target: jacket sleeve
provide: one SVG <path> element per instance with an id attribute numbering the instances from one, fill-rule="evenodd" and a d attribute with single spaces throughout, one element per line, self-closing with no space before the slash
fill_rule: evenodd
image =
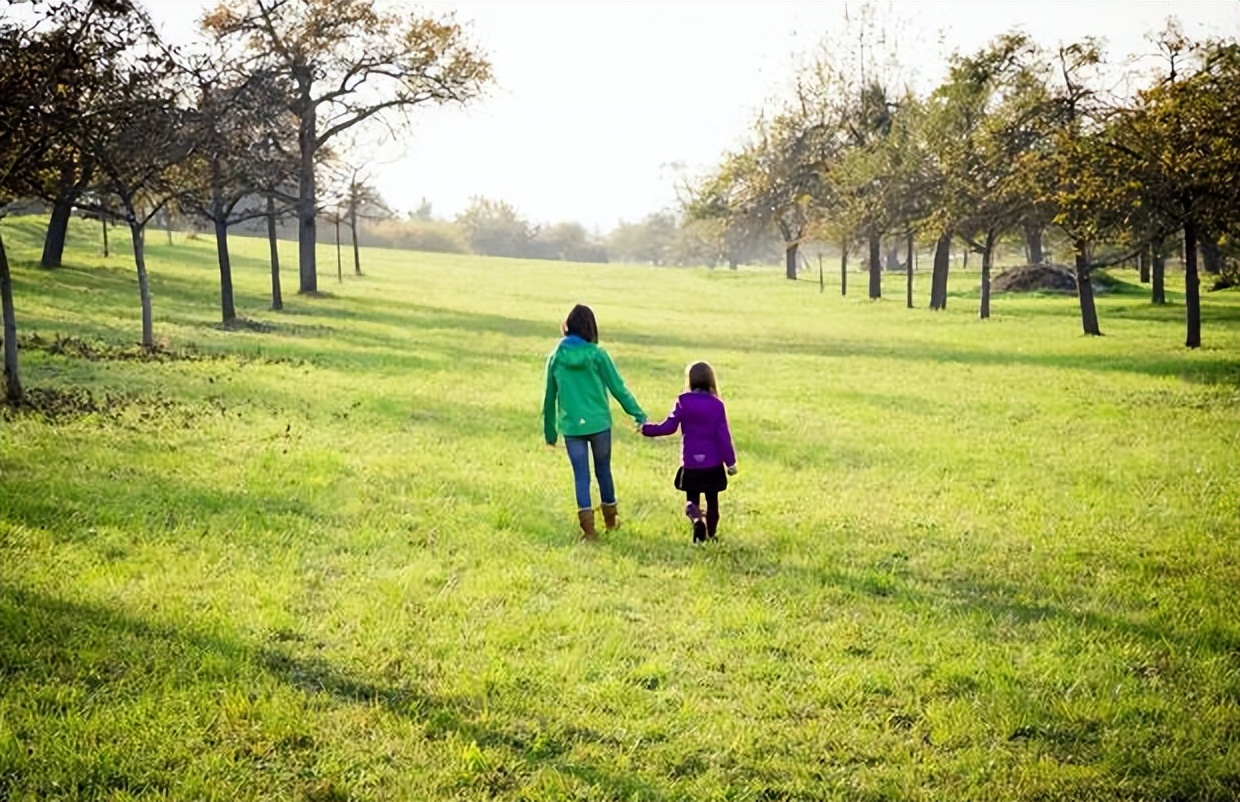
<path id="1" fill-rule="evenodd" d="M 617 399 L 624 411 L 639 423 L 644 423 L 648 417 L 625 385 L 610 357 L 605 350 L 600 348 L 598 352 L 601 372 L 604 383 L 613 396 Z"/>
<path id="2" fill-rule="evenodd" d="M 545 390 L 543 406 L 543 420 L 545 441 L 553 446 L 557 441 L 556 416 L 556 404 L 558 388 L 555 380 L 553 368 L 554 353 L 547 360 L 546 369 Z"/>
<path id="3" fill-rule="evenodd" d="M 733 442 L 727 418 L 726 409 L 721 409 L 721 415 L 718 435 L 720 442 L 721 453 L 723 457 L 725 465 L 730 467 L 736 464 L 736 456 Z"/>
<path id="4" fill-rule="evenodd" d="M 645 423 L 642 427 L 641 433 L 647 437 L 656 437 L 670 435 L 676 432 L 680 424 L 680 404 L 677 402 L 666 419 L 662 422 L 657 424 L 653 423 Z"/>

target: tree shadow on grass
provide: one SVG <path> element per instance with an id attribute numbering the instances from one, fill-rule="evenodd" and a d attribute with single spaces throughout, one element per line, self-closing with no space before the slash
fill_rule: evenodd
<path id="1" fill-rule="evenodd" d="M 1100 611 L 1107 601 L 1083 588 L 1070 590 L 1050 601 L 1044 587 L 1037 584 L 1019 584 L 966 571 L 952 578 L 925 577 L 904 568 L 908 556 L 898 552 L 878 558 L 852 558 L 831 563 L 812 561 L 810 554 L 788 552 L 788 543 L 755 541 L 751 536 L 732 537 L 725 531 L 717 543 L 691 544 L 687 526 L 677 526 L 679 537 L 669 538 L 665 529 L 656 529 L 644 535 L 614 538 L 608 547 L 636 562 L 673 570 L 701 569 L 712 578 L 707 584 L 765 597 L 771 594 L 801 596 L 819 589 L 834 589 L 861 602 L 889 605 L 920 614 L 934 610 L 936 615 L 968 621 L 982 639 L 997 626 L 1019 628 L 1050 622 L 1059 628 L 1079 631 L 1089 642 L 1112 639 L 1118 642 L 1136 640 L 1157 651 L 1172 647 L 1180 653 L 1240 660 L 1240 630 L 1203 627 L 1191 619 L 1183 624 L 1154 621 L 1147 610 Z"/>
<path id="2" fill-rule="evenodd" d="M 909 345 L 860 339 L 808 339 L 789 333 L 789 337 L 753 337 L 728 342 L 724 347 L 742 353 L 923 362 L 927 360 L 949 365 L 1006 366 L 1023 365 L 1053 369 L 1129 372 L 1210 384 L 1240 385 L 1240 363 L 1228 354 L 1207 352 L 1180 359 L 1157 355 L 1129 354 L 1120 359 L 1110 354 L 1032 352 L 1005 352 L 924 342 Z M 403 301 L 362 297 L 302 303 L 292 299 L 283 312 L 266 314 L 256 320 L 275 327 L 273 332 L 293 336 L 327 337 L 324 328 L 333 329 L 332 338 L 357 347 L 385 347 L 399 353 L 419 340 L 406 332 L 437 330 L 474 334 L 494 334 L 546 343 L 530 352 L 539 361 L 557 340 L 557 321 L 529 319 L 489 313 L 477 313 Z M 137 301 L 132 271 L 123 267 L 103 266 L 86 269 L 67 267 L 40 277 L 40 281 L 53 281 L 71 309 L 88 303 L 96 315 L 101 304 L 118 317 L 138 319 Z M 218 289 L 200 280 L 151 271 L 158 316 L 182 325 L 203 326 L 202 311 L 218 305 Z M 639 349 L 679 349 L 711 353 L 722 347 L 717 337 L 704 333 L 700 336 L 664 331 L 649 334 L 623 326 L 608 326 L 602 344 Z M 390 332 L 367 332 L 348 326 L 337 329 L 320 323 L 284 326 L 280 321 L 301 316 L 375 323 L 389 327 Z M 1203 320 L 1224 324 L 1238 317 L 1231 306 L 1203 305 Z M 1162 319 L 1164 310 L 1150 311 L 1127 300 L 1116 316 Z M 340 363 L 340 358 L 315 346 L 298 355 L 308 361 Z M 1024 304 L 1013 315 L 1063 314 L 1062 308 L 1044 311 Z M 468 335 L 453 342 L 452 348 L 469 350 Z M 251 339 L 266 335 L 238 331 L 239 336 Z M 192 251 L 207 261 L 209 253 Z M 91 289 L 89 296 L 81 296 L 79 289 Z M 132 305 L 126 299 L 133 293 Z"/>
<path id="3" fill-rule="evenodd" d="M 1191 382 L 1240 384 L 1240 362 L 1226 354 L 1195 355 L 1194 359 L 1168 359 L 1153 355 L 1131 354 L 1119 360 L 1113 355 L 1067 354 L 1028 352 L 1000 352 L 921 342 L 909 346 L 865 340 L 816 340 L 801 338 L 745 338 L 721 344 L 716 336 L 695 336 L 665 332 L 648 334 L 622 327 L 609 327 L 602 345 L 634 346 L 638 349 L 673 348 L 711 353 L 721 348 L 747 353 L 842 358 L 872 358 L 919 362 L 930 360 L 945 364 L 1014 366 L 1023 365 L 1060 369 L 1133 372 L 1162 377 L 1179 377 Z M 389 304 L 376 301 L 357 302 L 370 306 L 364 310 L 338 315 L 385 322 L 395 326 L 443 328 L 465 332 L 488 332 L 526 338 L 544 338 L 552 348 L 556 338 L 555 323 L 491 314 L 472 313 L 419 304 L 399 304 L 407 313 L 386 312 Z M 1238 316 L 1230 310 L 1218 309 L 1204 312 L 1209 319 L 1228 320 Z"/>
<path id="4" fill-rule="evenodd" d="M 154 788 L 175 789 L 176 774 L 203 758 L 208 762 L 194 773 L 218 771 L 212 753 L 237 772 L 250 745 L 229 740 L 266 737 L 256 720 L 241 733 L 220 731 L 223 722 L 236 714 L 226 710 L 228 691 L 254 698 L 270 680 L 304 697 L 305 709 L 375 707 L 419 725 L 428 742 L 450 737 L 506 756 L 505 769 L 465 767 L 457 782 L 473 793 L 511 790 L 543 766 L 580 781 L 605 798 L 661 800 L 669 796 L 640 777 L 619 771 L 602 759 L 582 759 L 571 754 L 577 744 L 603 751 L 629 749 L 614 738 L 569 723 L 528 720 L 522 711 L 499 711 L 495 701 L 431 694 L 411 680 L 388 681 L 334 665 L 291 632 L 272 632 L 264 643 L 251 643 L 147 620 L 130 611 L 65 600 L 11 585 L 0 587 L 0 695 L 17 728 L 16 737 L 31 748 L 11 753 L 14 762 L 0 776 L 0 798 L 63 795 L 66 789 L 84 799 Z M 301 797 L 310 797 L 327 782 L 343 797 L 351 795 L 344 777 L 323 776 L 318 754 L 324 746 L 312 720 L 297 719 L 298 733 L 262 750 L 263 762 L 245 782 L 261 792 L 270 777 L 292 777 Z M 86 717 L 93 708 L 127 724 L 91 734 L 90 744 L 76 751 L 69 761 L 50 766 L 36 751 L 55 742 L 67 719 Z M 174 720 L 163 718 L 161 708 L 169 703 L 183 712 Z M 133 748 L 143 742 L 156 754 Z M 284 722 L 293 710 L 274 714 Z M 392 766 L 376 754 L 376 765 Z"/>

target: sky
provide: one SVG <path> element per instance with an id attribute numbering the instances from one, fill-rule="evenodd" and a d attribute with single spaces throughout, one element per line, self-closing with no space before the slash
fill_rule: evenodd
<path id="1" fill-rule="evenodd" d="M 414 4 L 392 0 L 387 4 L 434 13 L 452 11 L 492 62 L 496 83 L 468 107 L 423 108 L 399 141 L 375 141 L 372 179 L 391 207 L 407 212 L 427 198 L 436 217 L 451 218 L 477 196 L 510 202 L 531 222 L 576 221 L 599 233 L 674 206 L 676 180 L 701 174 L 744 141 L 745 132 L 764 105 L 790 87 L 797 62 L 842 28 L 845 12 L 855 15 L 861 3 L 824 0 L 692 0 L 462 0 Z M 909 79 L 932 89 L 951 50 L 973 51 L 1000 33 L 1019 27 L 1047 47 L 1096 35 L 1115 59 L 1153 51 L 1147 37 L 1175 15 L 1190 37 L 1240 35 L 1240 3 L 1235 0 L 954 0 L 895 0 L 878 4 L 893 30 L 899 30 Z M 145 0 L 169 40 L 187 42 L 196 38 L 196 19 L 213 4 L 207 0 Z"/>

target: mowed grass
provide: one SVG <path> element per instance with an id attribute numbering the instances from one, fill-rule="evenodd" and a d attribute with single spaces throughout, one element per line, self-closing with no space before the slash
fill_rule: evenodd
<path id="1" fill-rule="evenodd" d="M 763 270 L 718 271 L 575 265 L 364 250 L 365 275 L 336 282 L 332 249 L 321 251 L 320 298 L 295 295 L 294 243 L 284 243 L 286 312 L 267 312 L 265 242 L 234 237 L 240 328 L 220 330 L 213 243 L 149 234 L 156 332 L 174 358 L 128 359 L 140 332 L 137 289 L 125 239 L 114 234 L 112 258 L 98 257 L 95 227 L 75 228 L 65 269 L 35 268 L 41 223 L 23 218 L 1 224 L 14 264 L 25 385 L 57 411 L 6 413 L 0 447 L 0 799 L 355 800 L 1236 800 L 1240 783 L 1240 294 L 1204 293 L 1204 348 L 1184 350 L 1182 296 L 1156 309 L 1131 273 L 1098 302 L 1105 338 L 1081 337 L 1074 298 L 996 296 L 992 320 L 976 320 L 976 272 L 954 274 L 948 311 L 924 310 L 928 277 L 918 276 L 918 310 L 905 310 L 900 276 L 879 303 L 840 295 Z M 671 484 L 678 442 L 641 440 L 616 410 L 615 470 L 624 526 L 595 547 L 578 542 L 567 458 L 541 444 L 542 369 L 565 311 L 578 300 L 595 307 L 603 340 L 642 405 L 656 418 L 670 408 L 691 359 L 716 366 L 738 446 L 740 472 L 725 495 L 720 542 L 695 548 Z"/>

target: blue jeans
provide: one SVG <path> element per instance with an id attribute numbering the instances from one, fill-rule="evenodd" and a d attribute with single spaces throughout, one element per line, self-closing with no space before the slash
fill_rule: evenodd
<path id="1" fill-rule="evenodd" d="M 611 450 L 611 431 L 610 429 L 584 436 L 564 436 L 565 444 L 574 476 L 576 500 L 579 509 L 588 509 L 592 508 L 589 455 L 593 451 L 595 475 L 598 481 L 601 500 L 603 504 L 614 504 L 616 500 L 610 464 Z"/>

